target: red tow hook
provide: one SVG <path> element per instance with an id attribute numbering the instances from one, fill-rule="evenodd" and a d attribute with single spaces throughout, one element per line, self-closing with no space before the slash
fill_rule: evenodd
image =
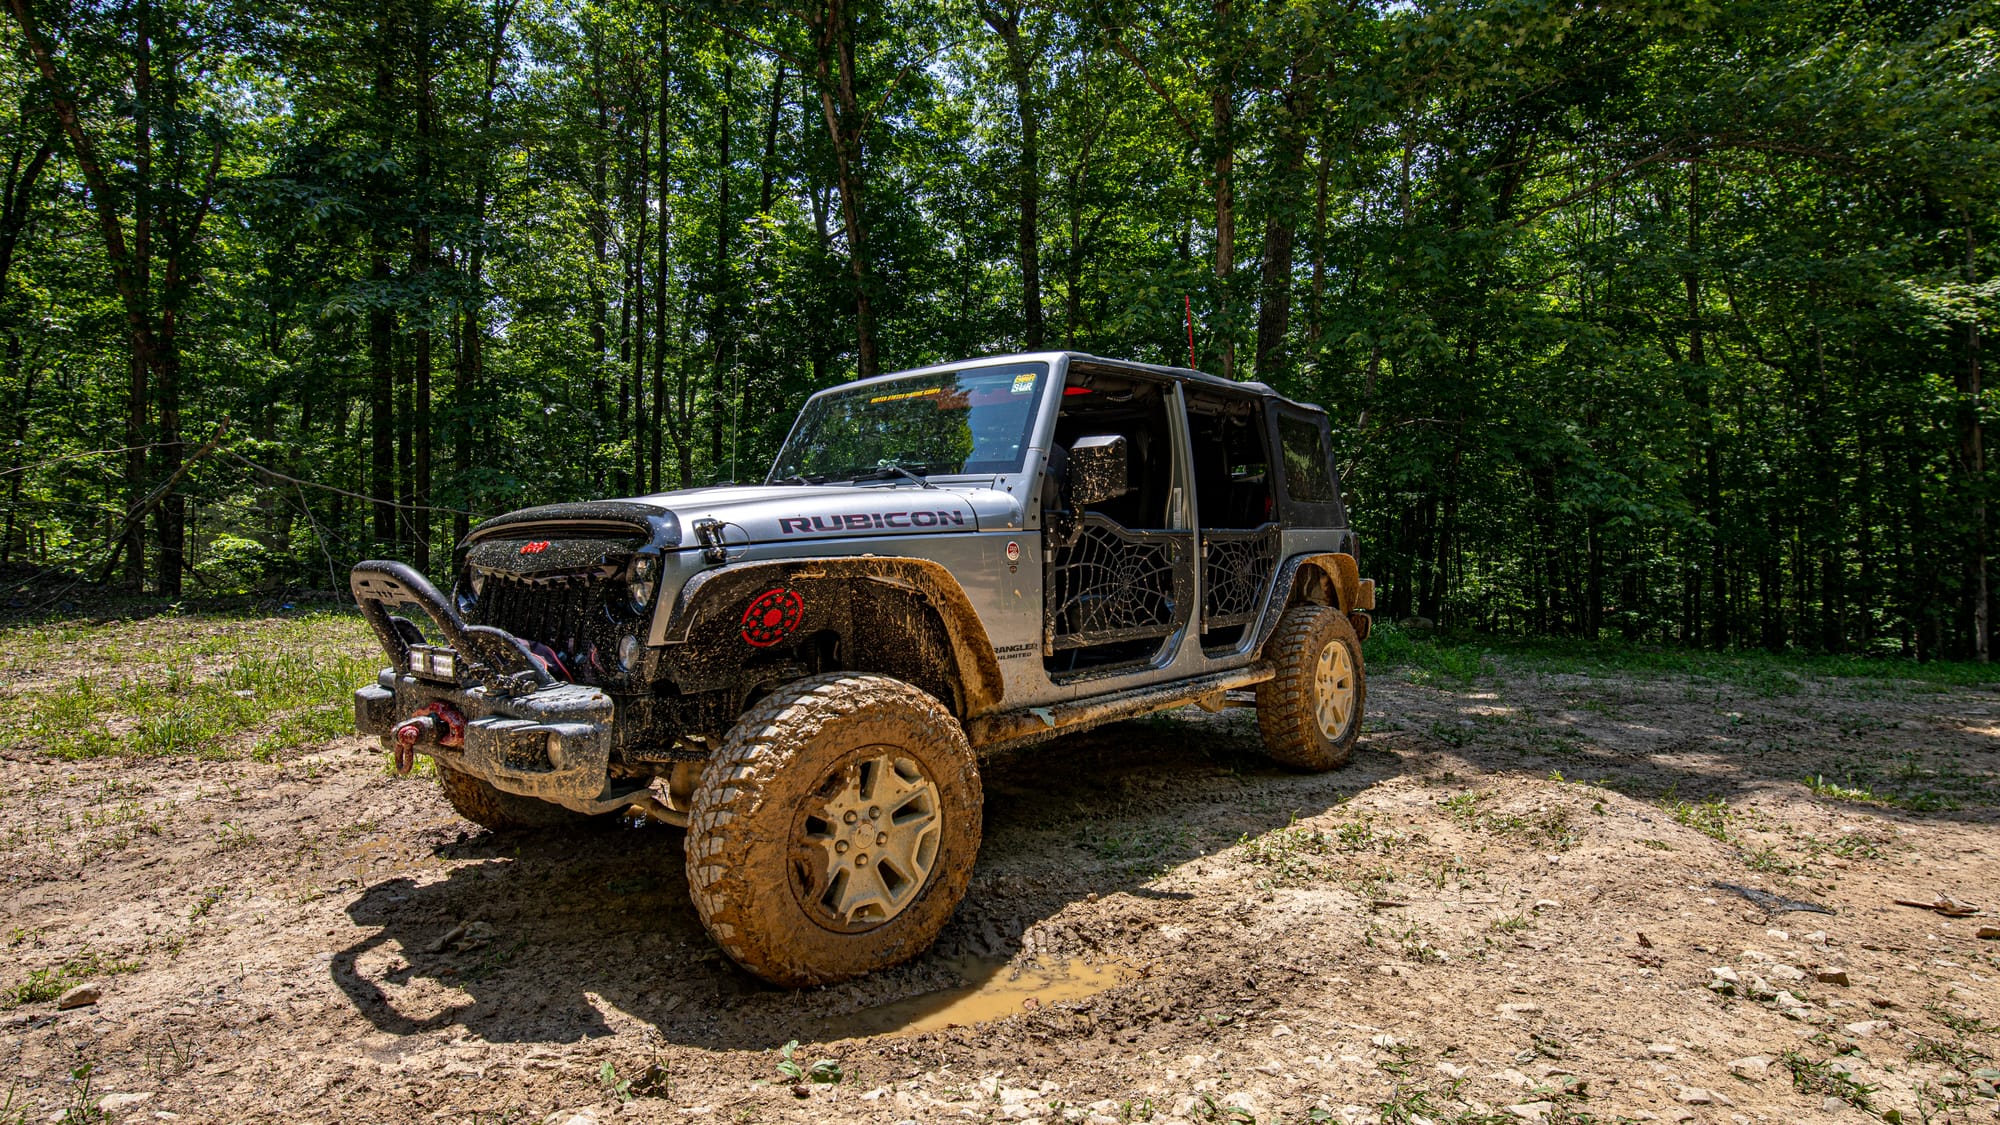
<path id="1" fill-rule="evenodd" d="M 414 766 L 415 749 L 420 743 L 428 741 L 444 747 L 460 747 L 464 745 L 465 719 L 453 706 L 443 702 L 432 702 L 394 729 L 395 770 L 399 776 L 406 776 Z"/>

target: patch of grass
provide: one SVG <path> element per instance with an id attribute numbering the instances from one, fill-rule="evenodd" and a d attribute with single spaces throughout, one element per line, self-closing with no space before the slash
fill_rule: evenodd
<path id="1" fill-rule="evenodd" d="M 1962 1042 L 1948 1042 L 1927 1039 L 1920 1042 L 1908 1052 L 1908 1061 L 1915 1063 L 1936 1063 L 1968 1075 L 1983 1062 L 1989 1061 L 1989 1057 Z"/>
<path id="2" fill-rule="evenodd" d="M 53 967 L 31 970 L 24 979 L 0 991 L 0 1006 L 9 1008 L 54 1000 L 80 982 L 96 975 L 112 975 L 137 971 L 140 962 L 109 959 L 95 951 Z"/>
<path id="3" fill-rule="evenodd" d="M 1519 637 L 1443 631 L 1422 641 L 1430 647 L 1472 653 L 1528 671 L 1610 676 L 1680 677 L 1731 686 L 1761 698 L 1795 695 L 1814 679 L 1896 680 L 1914 683 L 1937 690 L 2000 683 L 2000 665 L 1936 661 L 1924 662 L 1893 656 L 1813 655 L 1756 651 L 1709 651 L 1612 640 Z M 1368 643 L 1371 661 L 1377 637 L 1388 629 L 1379 625 Z"/>
<path id="4" fill-rule="evenodd" d="M 268 762 L 279 760 L 283 752 L 320 745 L 334 738 L 352 734 L 354 729 L 354 717 L 350 705 L 344 702 L 316 705 L 285 715 L 279 719 L 276 729 L 260 738 L 252 750 L 252 757 L 259 761 Z"/>
<path id="5" fill-rule="evenodd" d="M 1250 1111 L 1239 1106 L 1218 1103 L 1213 1094 L 1201 1093 L 1190 1111 L 1193 1120 L 1208 1125 L 1257 1125 L 1257 1120 Z"/>
<path id="6" fill-rule="evenodd" d="M 819 1059 L 805 1065 L 795 1060 L 794 1054 L 800 1043 L 796 1040 L 791 1040 L 780 1051 L 780 1059 L 776 1067 L 781 1076 L 794 1083 L 807 1082 L 818 1084 L 837 1084 L 845 1078 L 845 1071 L 835 1060 L 828 1058 Z"/>
<path id="7" fill-rule="evenodd" d="M 1858 1082 L 1849 1075 L 1834 1068 L 1829 1061 L 1813 1061 L 1797 1051 L 1785 1051 L 1779 1060 L 1791 1073 L 1794 1087 L 1799 1093 L 1835 1097 L 1864 1112 L 1875 1113 L 1869 1099 L 1875 1088 Z"/>
<path id="8" fill-rule="evenodd" d="M 206 889 L 189 910 L 189 921 L 195 921 L 205 916 L 228 894 L 228 888 L 224 886 L 211 886 Z"/>
<path id="9" fill-rule="evenodd" d="M 109 1120 L 109 1115 L 96 1104 L 98 1100 L 92 1093 L 94 1064 L 84 1063 L 70 1071 L 69 1102 L 54 1120 L 60 1125 L 92 1125 Z"/>
<path id="10" fill-rule="evenodd" d="M 1915 812 L 1949 811 L 1961 807 L 1957 800 L 1926 789 L 1899 792 L 1893 791 L 1877 792 L 1865 783 L 1858 783 L 1851 776 L 1844 785 L 1820 775 L 1814 775 L 1803 782 L 1814 795 L 1826 799 L 1854 803 L 1896 807 Z"/>
<path id="11" fill-rule="evenodd" d="M 1729 826 L 1735 815 L 1721 798 L 1712 798 L 1698 802 L 1688 802 L 1670 794 L 1660 802 L 1663 809 L 1677 822 L 1719 841 L 1726 842 L 1730 839 Z"/>
<path id="12" fill-rule="evenodd" d="M 1571 823 L 1569 810 L 1561 805 L 1522 812 L 1503 812 L 1483 807 L 1495 796 L 1490 790 L 1466 791 L 1440 802 L 1440 808 L 1468 829 L 1492 835 L 1515 836 L 1537 844 L 1565 850 L 1578 842 L 1579 832 Z"/>
<path id="13" fill-rule="evenodd" d="M 1318 862 L 1318 858 L 1340 854 L 1389 854 L 1402 838 L 1392 831 L 1377 828 L 1369 819 L 1341 823 L 1330 832 L 1298 824 L 1295 817 L 1289 826 L 1254 837 L 1246 835 L 1238 841 L 1249 861 L 1270 869 L 1272 883 L 1282 885 L 1302 883 L 1329 875 L 1329 865 Z"/>
<path id="14" fill-rule="evenodd" d="M 1392 670 L 1411 682 L 1424 685 L 1467 686 L 1492 670 L 1485 655 L 1474 646 L 1449 639 L 1409 632 L 1391 623 L 1374 625 L 1364 649 L 1370 670 Z"/>
<path id="15" fill-rule="evenodd" d="M 1987 1034 L 2000 1033 L 2000 1021 L 1990 1021 L 1974 1016 L 1961 1016 L 1951 1012 L 1941 1001 L 1934 999 L 1925 1005 L 1925 1010 L 1959 1037 Z"/>
<path id="16" fill-rule="evenodd" d="M 1788 861 L 1773 846 L 1765 846 L 1744 858 L 1745 865 L 1752 870 L 1779 875 L 1788 875 L 1799 871 L 1799 866 Z"/>
<path id="17" fill-rule="evenodd" d="M 263 755 L 347 732 L 352 723 L 346 709 L 353 688 L 372 680 L 381 661 L 364 624 L 353 612 L 326 611 L 275 619 L 242 616 L 156 617 L 141 621 L 41 623 L 0 628 L 0 674 L 23 681 L 23 689 L 0 699 L 0 749 L 26 749 L 61 758 L 79 758 L 111 754 L 230 757 L 243 752 L 253 730 L 275 728 L 253 747 Z M 43 681 L 37 671 L 50 665 L 79 665 L 86 670 Z"/>
<path id="18" fill-rule="evenodd" d="M 1823 841 L 1809 834 L 1802 837 L 1801 844 L 1810 853 L 1816 855 L 1826 853 L 1849 859 L 1880 859 L 1884 854 L 1877 842 L 1867 837 L 1850 833 L 1838 837 L 1831 841 Z"/>

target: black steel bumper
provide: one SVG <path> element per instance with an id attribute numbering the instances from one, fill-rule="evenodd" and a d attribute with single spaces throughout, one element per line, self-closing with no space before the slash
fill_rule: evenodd
<path id="1" fill-rule="evenodd" d="M 396 562 L 368 561 L 355 566 L 350 582 L 357 602 L 392 662 L 373 684 L 355 692 L 356 729 L 392 745 L 394 728 L 432 703 L 447 704 L 466 719 L 463 746 L 444 746 L 433 738 L 417 744 L 416 750 L 509 793 L 542 799 L 585 813 L 609 812 L 632 805 L 646 789 L 615 789 L 608 778 L 615 709 L 612 697 L 597 688 L 554 681 L 516 638 L 500 630 L 466 624 L 445 597 L 413 569 Z M 438 644 L 412 621 L 390 610 L 416 606 L 446 643 Z"/>

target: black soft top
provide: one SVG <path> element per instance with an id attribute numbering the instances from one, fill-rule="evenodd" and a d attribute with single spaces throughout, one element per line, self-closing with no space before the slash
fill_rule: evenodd
<path id="1" fill-rule="evenodd" d="M 1270 398 L 1302 410 L 1325 413 L 1320 407 L 1286 398 L 1263 382 L 1232 380 L 1194 369 L 1161 365 L 1104 357 L 1082 352 L 1069 351 L 1064 353 L 1073 364 L 1139 371 L 1153 375 L 1245 397 Z"/>

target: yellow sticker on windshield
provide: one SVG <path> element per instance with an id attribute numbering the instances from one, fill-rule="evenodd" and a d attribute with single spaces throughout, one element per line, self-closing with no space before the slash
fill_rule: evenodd
<path id="1" fill-rule="evenodd" d="M 1032 371 L 1015 375 L 1011 385 L 1011 394 L 1027 394 L 1032 393 L 1037 377 Z"/>
<path id="2" fill-rule="evenodd" d="M 873 397 L 869 401 L 869 405 L 936 395 L 942 393 L 943 387 L 934 387 L 926 389 Z"/>

